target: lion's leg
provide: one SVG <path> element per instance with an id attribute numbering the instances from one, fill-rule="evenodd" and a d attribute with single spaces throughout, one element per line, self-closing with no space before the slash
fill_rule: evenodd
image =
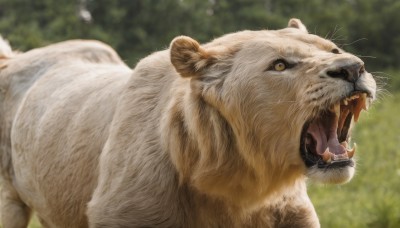
<path id="1" fill-rule="evenodd" d="M 2 227 L 9 228 L 25 228 L 28 226 L 31 215 L 31 209 L 19 198 L 18 194 L 13 187 L 7 185 L 3 185 L 1 191 L 1 215 Z"/>

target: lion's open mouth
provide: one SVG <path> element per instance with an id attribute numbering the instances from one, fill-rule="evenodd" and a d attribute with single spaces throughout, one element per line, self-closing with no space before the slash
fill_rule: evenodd
<path id="1" fill-rule="evenodd" d="M 368 103 L 367 100 L 367 93 L 356 92 L 347 97 L 346 97 L 335 103 L 328 109 L 324 111 L 317 117 L 309 121 L 304 125 L 301 137 L 301 155 L 307 167 L 311 167 L 317 165 L 318 168 L 334 168 L 350 166 L 354 166 L 354 163 L 352 159 L 356 150 L 355 143 L 353 148 L 349 148 L 350 126 L 353 120 L 357 122 L 362 109 L 367 110 Z"/>

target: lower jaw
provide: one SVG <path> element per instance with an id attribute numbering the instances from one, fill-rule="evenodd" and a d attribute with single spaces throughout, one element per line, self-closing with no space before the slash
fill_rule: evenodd
<path id="1" fill-rule="evenodd" d="M 350 165 L 344 165 L 345 163 L 340 164 L 340 166 L 335 166 L 320 168 L 318 168 L 318 163 L 314 166 L 307 168 L 306 175 L 311 181 L 320 183 L 329 184 L 342 184 L 346 183 L 350 181 L 354 175 L 355 169 L 355 163 L 353 160 L 349 160 Z"/>

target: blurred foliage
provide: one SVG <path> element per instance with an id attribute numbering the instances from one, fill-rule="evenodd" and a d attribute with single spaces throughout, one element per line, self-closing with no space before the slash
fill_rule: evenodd
<path id="1" fill-rule="evenodd" d="M 337 0 L 333 1 L 313 0 L 157 0 L 77 0 L 73 1 L 63 0 L 0 0 L 0 33 L 11 41 L 13 46 L 22 51 L 55 42 L 75 38 L 94 39 L 101 40 L 113 46 L 131 66 L 139 59 L 154 51 L 162 49 L 168 46 L 170 41 L 177 35 L 187 35 L 204 42 L 226 33 L 246 29 L 276 29 L 285 27 L 288 20 L 292 17 L 300 18 L 308 27 L 309 31 L 333 40 L 348 51 L 358 54 L 365 60 L 370 71 L 376 71 L 387 68 L 398 68 L 400 56 L 400 2 L 396 0 Z M 90 20 L 85 19 L 84 13 L 89 13 Z"/>

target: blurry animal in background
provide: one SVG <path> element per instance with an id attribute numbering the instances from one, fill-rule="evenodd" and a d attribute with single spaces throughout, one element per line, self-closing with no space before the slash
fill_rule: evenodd
<path id="1" fill-rule="evenodd" d="M 353 158 L 356 148 L 349 147 L 351 129 L 361 112 L 375 99 L 376 83 L 359 58 L 342 50 L 330 41 L 309 33 L 299 19 L 290 19 L 288 28 L 277 30 L 245 31 L 229 34 L 202 45 L 193 39 L 185 36 L 174 38 L 169 49 L 155 53 L 141 60 L 133 70 L 129 69 L 108 46 L 90 41 L 69 41 L 19 54 L 7 60 L 7 67 L 0 71 L 1 107 L 1 154 L 3 183 L 2 188 L 2 222 L 5 227 L 25 227 L 29 220 L 30 211 L 34 210 L 44 226 L 55 227 L 319 227 L 319 220 L 307 195 L 305 177 L 326 183 L 345 183 L 353 177 L 355 165 Z"/>

